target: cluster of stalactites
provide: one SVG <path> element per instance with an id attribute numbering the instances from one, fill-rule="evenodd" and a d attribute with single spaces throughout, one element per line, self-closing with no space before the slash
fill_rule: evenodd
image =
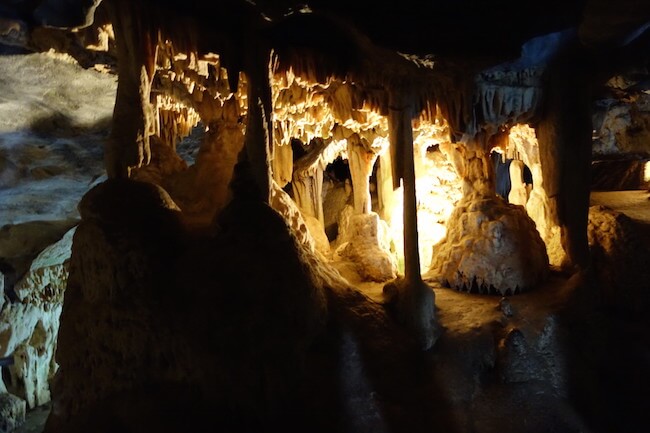
<path id="1" fill-rule="evenodd" d="M 210 53 L 200 56 L 196 52 L 178 53 L 170 41 L 160 41 L 156 50 L 156 71 L 151 98 L 157 113 L 155 122 L 157 135 L 167 144 L 174 148 L 178 140 L 188 135 L 201 120 L 207 127 L 211 122 L 232 117 L 238 118 L 246 114 L 246 83 L 243 74 L 237 77 L 237 89 L 231 89 L 232 77 L 229 77 L 227 69 L 222 67 L 219 55 Z M 226 102 L 234 98 L 236 107 Z M 232 113 L 234 107 L 236 112 Z"/>
<path id="2" fill-rule="evenodd" d="M 360 96 L 358 87 L 351 83 L 331 79 L 325 84 L 309 81 L 295 75 L 291 69 L 286 72 L 274 74 L 272 80 L 272 93 L 274 112 L 275 129 L 274 133 L 276 144 L 281 145 L 289 144 L 292 138 L 298 139 L 304 143 L 308 143 L 315 138 L 338 141 L 346 139 L 355 134 L 361 137 L 363 141 L 373 144 L 378 138 L 387 138 L 387 119 L 372 108 L 371 104 Z"/>
<path id="3" fill-rule="evenodd" d="M 193 108 L 177 102 L 172 98 L 163 94 L 156 95 L 155 104 L 158 114 L 155 119 L 155 125 L 156 135 L 166 144 L 175 150 L 178 141 L 190 134 L 192 130 L 201 120 L 199 115 Z"/>

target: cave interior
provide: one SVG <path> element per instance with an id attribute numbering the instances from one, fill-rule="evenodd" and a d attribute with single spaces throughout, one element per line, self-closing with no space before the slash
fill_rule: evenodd
<path id="1" fill-rule="evenodd" d="M 27 410 L 47 404 L 45 432 L 300 431 L 329 432 L 647 432 L 650 382 L 650 251 L 650 213 L 632 218 L 608 206 L 606 191 L 633 191 L 642 203 L 650 198 L 650 1 L 431 0 L 427 2 L 314 1 L 80 1 L 46 0 L 42 2 L 3 2 L 0 6 L 0 42 L 38 52 L 54 47 L 87 69 L 103 64 L 105 75 L 117 77 L 116 97 L 101 156 L 105 174 L 80 198 L 77 219 L 65 225 L 67 256 L 52 246 L 31 263 L 0 256 L 2 302 L 0 407 L 0 433 L 18 430 Z M 633 105 L 627 119 L 612 112 Z M 626 119 L 625 134 L 611 132 Z"/>

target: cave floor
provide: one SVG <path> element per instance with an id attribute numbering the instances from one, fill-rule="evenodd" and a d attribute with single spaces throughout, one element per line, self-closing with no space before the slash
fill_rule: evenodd
<path id="1" fill-rule="evenodd" d="M 35 408 L 27 412 L 25 422 L 19 427 L 13 433 L 41 433 L 44 429 L 45 424 L 51 410 L 51 404 L 46 404 Z"/>
<path id="2" fill-rule="evenodd" d="M 595 191 L 591 193 L 591 205 L 602 205 L 624 214 L 640 223 L 650 224 L 650 195 L 648 191 L 644 190 L 629 190 L 627 191 Z"/>
<path id="3" fill-rule="evenodd" d="M 629 190 L 625 191 L 604 191 L 592 192 L 590 202 L 591 206 L 600 205 L 613 209 L 615 211 L 625 214 L 633 220 L 638 223 L 638 229 L 646 244 L 650 246 L 650 193 L 645 190 Z"/>

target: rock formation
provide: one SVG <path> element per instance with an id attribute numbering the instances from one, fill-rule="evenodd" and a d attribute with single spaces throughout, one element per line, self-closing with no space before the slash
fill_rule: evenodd
<path id="1" fill-rule="evenodd" d="M 68 275 L 66 254 L 47 249 L 33 263 L 31 258 L 51 240 L 1 258 L 7 299 L 1 298 L 5 342 L 0 348 L 14 355 L 10 391 L 24 395 L 30 407 L 48 400 L 45 384 L 57 365 L 50 360 L 56 339 L 56 319 L 66 278 L 66 290 L 56 357 L 59 366 L 52 391 L 54 402 L 46 430 L 49 433 L 100 431 L 528 431 L 530 415 L 536 429 L 583 431 L 582 414 L 594 425 L 605 416 L 585 409 L 584 398 L 605 406 L 612 401 L 590 392 L 590 376 L 608 370 L 605 346 L 617 340 L 608 335 L 601 341 L 591 323 L 618 324 L 598 311 L 600 299 L 585 294 L 592 287 L 592 255 L 607 271 L 631 258 L 618 239 L 629 239 L 633 231 L 618 217 L 595 211 L 588 226 L 589 180 L 592 135 L 590 108 L 596 83 L 618 67 L 599 64 L 598 58 L 614 53 L 622 60 L 643 45 L 649 9 L 633 0 L 622 0 L 621 9 L 634 3 L 635 14 L 613 11 L 602 1 L 548 3 L 541 16 L 535 2 L 506 1 L 504 5 L 313 0 L 308 7 L 292 1 L 155 2 L 104 0 L 98 10 L 103 41 L 117 58 L 118 88 L 103 156 L 108 180 L 84 182 Z M 45 23 L 69 28 L 88 24 L 100 1 L 23 1 L 8 7 L 10 20 L 0 22 L 0 35 L 11 42 L 40 39 L 24 30 Z M 42 140 L 22 164 L 3 151 L 23 137 L 12 130 L 2 137 L 0 180 L 17 188 L 27 173 L 35 181 L 53 178 L 55 168 L 35 164 Z M 501 151 L 512 163 L 510 204 L 495 196 L 495 173 L 490 154 Z M 35 121 L 35 130 L 68 131 L 89 126 L 74 120 L 93 110 L 71 107 L 72 119 L 58 115 Z M 618 289 L 619 274 L 600 272 L 612 288 L 597 287 L 605 299 Z M 184 137 L 197 135 L 196 158 L 183 158 Z M 524 395 L 531 407 L 518 407 L 521 416 L 496 424 Z M 625 292 L 622 312 L 643 297 L 641 288 Z M 71 207 L 55 226 L 63 233 L 78 215 Z M 446 291 L 440 283 L 469 292 L 494 292 L 502 299 Z M 344 160 L 349 173 L 331 177 L 330 166 Z M 18 225 L 3 228 L 9 240 L 0 247 L 13 247 Z M 14 398 L 5 398 L 12 417 L 21 418 Z M 354 288 L 335 269 L 354 270 Z M 583 342 L 568 331 L 577 326 L 588 331 Z M 531 187 L 522 183 L 523 165 L 532 171 Z M 596 360 L 581 358 L 580 351 L 594 347 Z M 549 261 L 573 279 L 554 273 L 549 276 Z M 625 335 L 633 348 L 644 336 Z M 431 253 L 430 275 L 422 280 Z"/>
<path id="2" fill-rule="evenodd" d="M 49 383 L 57 369 L 54 357 L 59 326 L 59 319 L 63 303 L 63 294 L 67 284 L 68 271 L 67 267 L 71 253 L 72 239 L 75 231 L 73 228 L 58 242 L 44 249 L 32 263 L 26 274 L 11 289 L 12 299 L 6 301 L 0 311 L 0 357 L 13 357 L 14 363 L 9 368 L 10 374 L 5 384 L 12 393 L 25 399 L 29 408 L 50 402 L 50 388 Z"/>
<path id="3" fill-rule="evenodd" d="M 548 271 L 548 259 L 545 246 L 536 229 L 534 223 L 528 216 L 523 207 L 504 203 L 501 198 L 464 198 L 457 206 L 449 221 L 447 238 L 436 247 L 429 274 L 434 275 L 444 283 L 464 291 L 481 293 L 514 294 L 534 287 L 546 278 Z"/>

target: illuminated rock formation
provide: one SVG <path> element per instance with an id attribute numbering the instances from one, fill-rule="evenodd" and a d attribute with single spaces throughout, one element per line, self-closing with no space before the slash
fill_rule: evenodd
<path id="1" fill-rule="evenodd" d="M 435 248 L 430 273 L 444 283 L 464 291 L 481 293 L 514 294 L 534 287 L 544 280 L 548 271 L 548 259 L 545 246 L 537 231 L 533 222 L 527 215 L 523 207 L 504 203 L 500 198 L 474 197 L 463 198 L 454 211 L 450 220 L 446 239 Z"/>
<path id="2" fill-rule="evenodd" d="M 47 433 L 94 431 L 264 431 L 527 431 L 528 423 L 545 430 L 586 431 L 577 412 L 586 393 L 606 408 L 610 393 L 595 397 L 592 378 L 609 372 L 604 354 L 617 335 L 592 330 L 598 299 L 588 293 L 582 310 L 574 309 L 576 292 L 587 293 L 591 265 L 587 240 L 590 81 L 600 40 L 578 2 L 550 2 L 541 15 L 531 2 L 508 3 L 498 9 L 488 2 L 472 2 L 473 14 L 453 3 L 312 1 L 309 7 L 290 1 L 165 2 L 106 0 L 115 33 L 119 86 L 104 162 L 109 179 L 87 193 L 80 206 L 82 221 L 76 234 L 57 356 L 60 363 Z M 452 288 L 506 295 L 532 288 L 547 278 L 549 261 L 576 275 L 571 281 L 555 272 L 550 284 L 511 300 L 471 296 L 424 283 L 421 274 L 431 255 L 431 275 Z M 593 219 L 592 248 L 604 263 L 622 262 L 610 239 L 629 238 L 602 214 Z M 496 197 L 490 152 L 497 147 L 512 161 L 511 205 Z M 614 17 L 614 45 L 634 41 L 647 14 Z M 37 328 L 22 353 L 35 360 L 44 340 L 52 346 L 54 330 Z M 182 160 L 178 147 L 185 135 L 201 135 L 196 161 Z M 346 163 L 350 173 L 332 180 L 329 164 Z M 360 277 L 354 289 L 334 269 L 350 270 Z M 534 173 L 531 192 L 521 181 L 523 163 Z M 587 368 L 573 378 L 565 374 L 565 362 Z M 20 171 L 9 164 L 6 177 L 14 183 Z M 44 0 L 43 8 L 55 3 L 74 5 L 75 1 Z M 586 341 L 568 331 L 588 329 Z M 31 3 L 19 17 L 35 17 Z M 36 376 L 44 376 L 45 350 Z M 595 346 L 598 360 L 583 358 Z M 583 27 L 557 32 L 569 23 Z"/>
<path id="3" fill-rule="evenodd" d="M 11 366 L 7 386 L 11 392 L 25 399 L 29 409 L 50 402 L 50 390 L 49 383 L 57 369 L 54 358 L 64 291 L 67 284 L 68 272 L 68 263 L 71 253 L 72 240 L 75 229 L 66 234 L 61 240 L 45 249 L 31 264 L 27 273 L 13 288 L 16 299 L 6 303 L 0 310 L 0 357 L 13 357 L 15 363 Z"/>

